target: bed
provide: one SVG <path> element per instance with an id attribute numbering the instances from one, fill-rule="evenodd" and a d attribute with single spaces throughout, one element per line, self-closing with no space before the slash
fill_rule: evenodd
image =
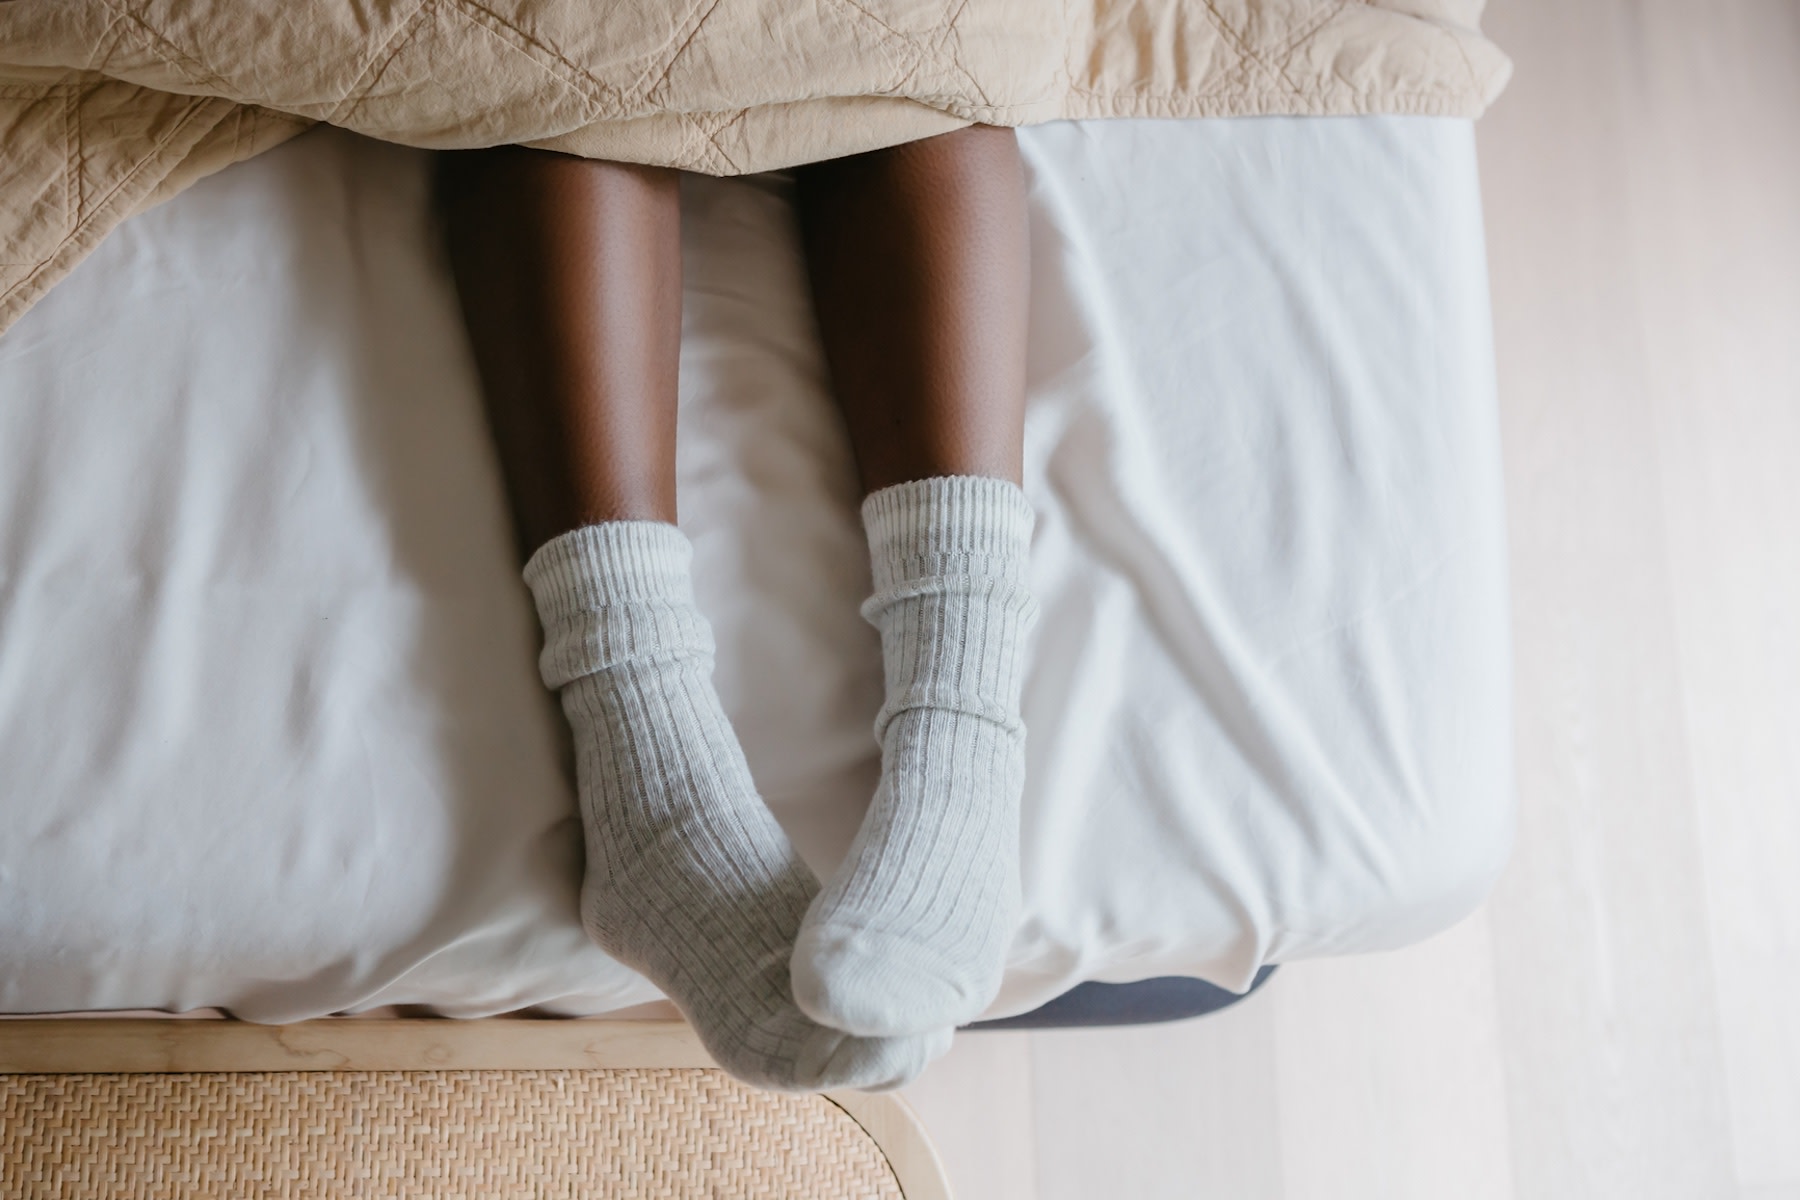
<path id="1" fill-rule="evenodd" d="M 586 942 L 575 915 L 581 853 L 565 731 L 535 672 L 536 634 L 427 193 L 429 154 L 322 127 L 127 221 L 0 340 L 0 1013 L 211 1010 L 270 1024 L 352 1013 L 640 1015 L 659 998 L 648 983 Z M 1024 702 L 1030 742 L 1022 853 L 1027 907 L 993 1017 L 1027 1012 L 1082 982 L 1189 976 L 1240 992 L 1269 964 L 1397 947 L 1450 925 L 1478 903 L 1506 857 L 1512 822 L 1504 545 L 1487 292 L 1471 124 L 1441 117 L 1058 122 L 1020 131 L 1031 179 L 1033 288 L 1026 489 L 1039 513 L 1032 570 L 1043 608 Z M 685 330 L 682 366 L 681 523 L 695 542 L 699 595 L 719 634 L 718 682 L 762 792 L 809 862 L 828 873 L 847 847 L 875 780 L 879 645 L 856 611 L 868 584 L 848 451 L 826 389 L 783 175 L 684 183 Z"/>

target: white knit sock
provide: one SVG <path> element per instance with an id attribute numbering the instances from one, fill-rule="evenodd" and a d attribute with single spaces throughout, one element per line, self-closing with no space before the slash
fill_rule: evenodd
<path id="1" fill-rule="evenodd" d="M 882 748 L 882 772 L 873 803 L 843 866 L 813 904 L 796 946 L 793 969 L 796 999 L 803 1010 L 823 1023 L 866 1036 L 896 1036 L 955 1025 L 978 1017 L 997 993 L 1020 907 L 1019 809 L 1024 769 L 1020 702 L 1026 637 L 1037 610 L 1026 585 L 1032 510 L 1018 486 L 996 479 L 951 476 L 902 484 L 871 494 L 862 508 L 873 560 L 874 593 L 862 613 L 882 634 L 887 696 L 875 729 Z"/>
<path id="2" fill-rule="evenodd" d="M 709 627 L 694 604 L 689 573 L 691 546 L 675 526 L 652 522 L 608 522 L 567 533 L 541 546 L 524 570 L 547 635 L 540 663 L 545 684 L 558 690 L 573 732 L 588 864 L 580 903 L 584 928 L 600 947 L 648 977 L 680 1007 L 720 1065 L 747 1083 L 786 1090 L 899 1086 L 948 1045 L 949 1037 L 867 1040 L 816 1024 L 795 1007 L 789 980 L 790 947 L 818 885 L 755 790 L 744 757 L 712 687 L 713 644 Z"/>

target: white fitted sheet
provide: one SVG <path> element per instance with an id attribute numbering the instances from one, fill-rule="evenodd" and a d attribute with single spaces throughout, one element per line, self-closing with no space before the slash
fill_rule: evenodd
<path id="1" fill-rule="evenodd" d="M 129 221 L 0 341 L 0 1012 L 217 1006 L 273 1022 L 406 1003 L 466 1017 L 528 1007 L 595 1015 L 655 998 L 648 984 L 586 943 L 574 915 L 581 852 L 561 718 L 535 677 L 536 628 L 518 574 L 470 361 L 427 205 L 427 155 L 321 129 Z M 1241 989 L 1263 963 L 1395 947 L 1449 925 L 1480 900 L 1511 841 L 1508 661 L 1493 370 L 1472 129 L 1458 120 L 1361 118 L 1055 124 L 1021 132 L 1031 175 L 1033 278 L 1027 489 L 1039 511 L 1032 572 L 1043 609 L 1025 700 L 1029 778 L 1023 835 L 1026 912 L 996 1015 L 1026 1010 L 1079 982 L 1188 973 Z M 825 387 L 783 178 L 687 181 L 681 521 L 697 545 L 698 592 L 720 636 L 718 683 L 768 802 L 821 872 L 840 859 L 874 783 L 879 644 L 856 614 L 868 578 L 846 445 Z"/>

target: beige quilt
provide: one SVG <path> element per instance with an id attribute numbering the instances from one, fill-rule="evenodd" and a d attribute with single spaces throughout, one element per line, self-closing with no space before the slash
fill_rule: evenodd
<path id="1" fill-rule="evenodd" d="M 1477 116 L 1502 88 L 1511 67 L 1476 27 L 1484 0 L 0 0 L 0 330 L 4 330 L 118 222 L 232 162 L 260 153 L 321 120 L 389 141 L 440 148 L 526 143 L 593 157 L 663 164 L 714 174 L 760 171 L 891 145 L 979 122 L 1014 125 L 1064 118 L 1383 113 Z"/>

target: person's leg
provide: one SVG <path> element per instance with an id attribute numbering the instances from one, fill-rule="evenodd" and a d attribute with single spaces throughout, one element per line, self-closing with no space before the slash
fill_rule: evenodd
<path id="1" fill-rule="evenodd" d="M 647 976 L 677 1002 L 720 1064 L 751 1083 L 780 1088 L 896 1085 L 917 1072 L 949 1039 L 866 1041 L 811 1022 L 794 1005 L 789 978 L 791 947 L 818 886 L 759 797 L 714 690 L 712 634 L 692 599 L 689 545 L 675 526 L 675 426 L 680 325 L 679 181 L 673 172 L 510 148 L 444 156 L 440 184 L 450 255 L 514 510 L 529 585 L 545 628 L 542 676 L 560 695 L 573 735 L 588 862 L 581 901 L 583 925 L 599 946 Z"/>
<path id="2" fill-rule="evenodd" d="M 524 557 L 558 534 L 604 520 L 649 520 L 673 523 L 676 517 L 675 453 L 681 293 L 679 175 L 671 170 L 592 161 L 517 147 L 440 155 L 439 189 L 452 265 Z"/>
<path id="3" fill-rule="evenodd" d="M 1019 910 L 1019 809 L 1024 767 L 1020 699 L 1026 638 L 1035 613 L 1027 580 L 1032 511 L 1020 489 L 1028 281 L 1028 248 L 1023 170 L 1012 131 L 978 126 L 944 136 L 803 169 L 797 174 L 801 221 L 825 350 L 863 483 L 875 589 L 863 612 L 882 634 L 887 696 L 875 725 L 883 760 L 880 785 L 846 863 L 814 903 L 796 948 L 792 978 L 800 1006 L 821 1021 L 865 1035 L 912 1033 L 967 1022 L 980 1014 L 997 993 Z"/>
<path id="4" fill-rule="evenodd" d="M 910 481 L 951 475 L 1021 480 L 1029 258 L 1024 175 L 1013 130 L 978 125 L 954 133 L 799 169 L 796 176 L 804 242 L 822 337 L 836 396 L 844 414 L 865 493 Z"/>

